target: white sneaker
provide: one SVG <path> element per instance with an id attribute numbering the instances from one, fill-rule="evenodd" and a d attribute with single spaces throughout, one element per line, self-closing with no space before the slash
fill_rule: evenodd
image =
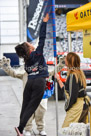
<path id="1" fill-rule="evenodd" d="M 42 136 L 47 136 L 47 133 L 45 131 L 41 131 L 38 133 Z"/>
<path id="2" fill-rule="evenodd" d="M 24 129 L 23 134 L 25 136 L 31 136 L 31 132 L 29 131 L 25 131 Z"/>

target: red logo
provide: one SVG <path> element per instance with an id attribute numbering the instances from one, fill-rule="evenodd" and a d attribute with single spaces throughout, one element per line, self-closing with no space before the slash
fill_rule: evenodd
<path id="1" fill-rule="evenodd" d="M 32 69 L 33 72 L 37 71 L 37 68 L 36 67 Z"/>
<path id="2" fill-rule="evenodd" d="M 78 13 L 77 11 L 74 15 L 75 18 L 78 19 Z"/>

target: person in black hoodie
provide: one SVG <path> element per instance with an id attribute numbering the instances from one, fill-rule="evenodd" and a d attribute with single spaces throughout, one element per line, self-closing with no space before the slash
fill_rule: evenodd
<path id="1" fill-rule="evenodd" d="M 23 97 L 22 109 L 21 110 L 19 126 L 15 128 L 16 132 L 17 132 L 18 136 L 23 136 L 23 130 L 27 122 L 32 115 L 35 111 L 40 103 L 41 100 L 43 96 L 46 82 L 45 78 L 49 76 L 47 64 L 46 63 L 43 54 L 43 48 L 45 43 L 46 33 L 46 25 L 49 19 L 49 15 L 47 13 L 46 15 L 43 19 L 43 22 L 40 29 L 39 38 L 39 44 L 35 51 L 35 49 L 33 45 L 27 42 L 25 42 L 16 46 L 15 49 L 17 54 L 20 58 L 24 58 L 25 66 L 25 70 L 28 74 L 28 79 L 24 90 Z"/>

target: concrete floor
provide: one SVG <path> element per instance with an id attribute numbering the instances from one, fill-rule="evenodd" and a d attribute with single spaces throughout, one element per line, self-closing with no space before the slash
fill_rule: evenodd
<path id="1" fill-rule="evenodd" d="M 22 81 L 18 79 L 13 78 L 8 76 L 0 76 L 0 136 L 16 136 L 16 133 L 14 129 L 15 126 L 18 126 L 20 110 L 21 109 L 22 97 L 23 89 L 22 85 Z M 48 101 L 48 109 L 46 113 L 46 119 L 45 117 L 46 124 L 45 128 L 48 136 L 56 136 L 56 109 L 55 100 L 52 99 Z M 64 105 L 64 101 L 59 101 L 58 104 L 58 112 L 59 117 L 58 121 L 59 125 L 59 133 L 61 130 L 61 126 L 63 122 L 65 116 Z M 33 120 L 33 129 L 36 134 L 37 132 L 35 122 Z"/>

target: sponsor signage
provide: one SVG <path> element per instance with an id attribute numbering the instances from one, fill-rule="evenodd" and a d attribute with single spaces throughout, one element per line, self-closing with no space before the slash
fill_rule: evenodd
<path id="1" fill-rule="evenodd" d="M 67 13 L 67 31 L 73 31 L 77 30 L 90 29 L 91 27 L 91 2 L 89 2 L 89 3 L 82 6 L 78 8 Z"/>
<path id="2" fill-rule="evenodd" d="M 30 4 L 28 8 L 27 9 L 27 41 L 29 42 L 33 40 L 38 37 L 38 33 L 42 20 L 42 19 L 44 15 L 43 9 L 44 7 L 44 0 L 30 0 Z"/>
<path id="3" fill-rule="evenodd" d="M 30 3 L 28 8 L 27 9 L 27 41 L 30 42 L 38 37 L 39 33 L 40 25 L 41 27 L 42 20 L 46 12 L 49 12 L 50 8 L 50 5 L 53 5 L 49 3 L 52 1 L 48 0 L 30 0 Z"/>

